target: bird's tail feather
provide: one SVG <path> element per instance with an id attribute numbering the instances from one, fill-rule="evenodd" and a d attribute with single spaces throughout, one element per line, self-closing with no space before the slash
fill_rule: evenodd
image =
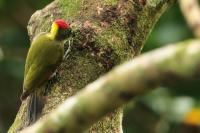
<path id="1" fill-rule="evenodd" d="M 33 92 L 35 93 L 30 94 L 30 97 L 28 102 L 27 111 L 27 126 L 31 125 L 32 124 L 39 118 L 43 107 L 43 103 L 42 98 L 37 92 Z"/>

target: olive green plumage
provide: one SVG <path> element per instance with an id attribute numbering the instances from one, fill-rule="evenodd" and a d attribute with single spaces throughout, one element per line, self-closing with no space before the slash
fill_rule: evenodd
<path id="1" fill-rule="evenodd" d="M 22 95 L 21 96 L 21 100 L 25 100 L 28 96 L 29 97 L 27 107 L 27 126 L 36 121 L 39 117 L 43 107 L 44 103 L 43 97 L 44 91 L 41 86 L 45 84 L 49 79 L 61 62 L 63 58 L 64 54 L 64 44 L 63 40 L 69 37 L 71 33 L 70 27 L 68 23 L 62 20 L 58 19 L 58 20 L 54 21 L 52 25 L 51 30 L 49 33 L 42 33 L 36 36 L 33 40 L 31 44 L 27 55 L 24 74 L 23 91 Z"/>
<path id="2" fill-rule="evenodd" d="M 51 75 L 55 70 L 57 66 L 61 63 L 64 53 L 64 45 L 62 41 L 53 40 L 50 38 L 49 37 L 47 33 L 43 33 L 43 34 L 38 35 L 33 41 L 28 52 L 28 54 L 26 60 L 24 77 L 23 90 L 22 99 L 25 99 L 28 95 L 34 91 L 39 87 L 44 84 L 44 82 L 48 80 Z"/>

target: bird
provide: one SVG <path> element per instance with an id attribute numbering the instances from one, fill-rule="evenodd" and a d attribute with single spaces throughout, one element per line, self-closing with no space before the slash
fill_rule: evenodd
<path id="1" fill-rule="evenodd" d="M 26 60 L 25 65 L 24 77 L 23 86 L 23 91 L 21 96 L 21 100 L 23 101 L 29 97 L 27 107 L 27 125 L 29 125 L 35 122 L 39 117 L 44 103 L 43 102 L 43 96 L 42 92 L 45 91 L 41 89 L 44 84 L 50 79 L 51 75 L 55 72 L 56 68 L 60 65 L 63 59 L 64 53 L 64 40 L 65 40 L 70 37 L 71 31 L 71 29 L 70 24 L 62 19 L 56 19 L 52 24 L 50 32 L 44 32 L 37 35 L 33 40 L 28 51 Z"/>

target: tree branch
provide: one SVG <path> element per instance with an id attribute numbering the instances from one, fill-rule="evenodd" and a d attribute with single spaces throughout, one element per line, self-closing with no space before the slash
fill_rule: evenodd
<path id="1" fill-rule="evenodd" d="M 185 17 L 188 24 L 191 28 L 193 31 L 195 36 L 199 38 L 200 38 L 200 8 L 198 4 L 198 0 L 179 0 L 180 6 L 181 9 L 183 14 Z"/>
<path id="2" fill-rule="evenodd" d="M 71 133 L 77 133 L 82 132 L 91 126 L 95 122 L 108 113 L 128 102 L 132 98 L 139 95 L 151 90 L 151 89 L 161 85 L 167 85 L 173 83 L 173 84 L 180 80 L 198 78 L 200 77 L 200 40 L 191 40 L 175 45 L 171 45 L 164 48 L 158 49 L 138 57 L 133 60 L 115 68 L 107 74 L 102 77 L 96 81 L 90 84 L 77 94 L 67 100 L 54 111 L 51 113 L 49 115 L 32 126 L 22 131 L 24 133 L 33 133 L 40 132 L 44 133 L 50 131 L 51 133 L 55 133 L 63 131 Z"/>

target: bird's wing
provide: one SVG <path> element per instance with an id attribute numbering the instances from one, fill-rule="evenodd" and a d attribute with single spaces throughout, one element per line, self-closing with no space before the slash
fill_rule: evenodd
<path id="1" fill-rule="evenodd" d="M 47 66 L 42 64 L 39 62 L 37 63 L 35 63 L 31 64 L 31 65 L 28 72 L 26 77 L 24 81 L 24 91 L 30 91 L 31 93 L 32 89 L 33 89 L 38 86 L 45 82 L 51 74 L 52 70 L 51 72 L 52 69 L 51 66 Z"/>
<path id="2" fill-rule="evenodd" d="M 31 65 L 34 60 L 35 57 L 36 59 L 37 54 L 34 54 L 33 51 L 38 51 L 39 52 L 41 50 L 42 44 L 40 48 L 40 46 L 38 46 L 38 42 L 40 41 L 42 37 L 46 36 L 47 33 L 44 33 L 44 32 L 40 34 L 35 37 L 32 42 L 29 49 L 26 60 L 25 68 L 24 75 L 24 80 L 26 76 L 28 71 L 29 71 L 29 69 Z"/>
<path id="3" fill-rule="evenodd" d="M 42 37 L 43 38 L 38 38 L 32 45 L 28 53 L 28 55 L 26 61 L 25 69 L 24 86 L 24 91 L 31 91 L 36 87 L 38 87 L 46 81 L 47 81 L 50 76 L 55 69 L 62 58 L 62 54 L 59 52 L 55 52 L 61 49 L 59 45 L 60 44 L 54 44 L 57 43 L 57 42 L 49 40 L 45 36 L 44 38 Z"/>

